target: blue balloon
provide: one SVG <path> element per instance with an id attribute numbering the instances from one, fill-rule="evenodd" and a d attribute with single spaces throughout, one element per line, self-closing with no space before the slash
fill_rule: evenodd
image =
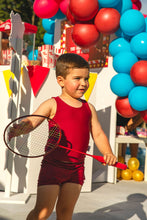
<path id="1" fill-rule="evenodd" d="M 43 37 L 43 40 L 44 44 L 49 45 L 53 45 L 54 43 L 54 35 L 53 34 L 45 33 Z"/>
<path id="2" fill-rule="evenodd" d="M 125 11 L 122 15 L 120 19 L 120 27 L 123 32 L 127 35 L 129 36 L 133 36 L 142 32 L 145 31 L 145 20 L 143 15 L 140 11 L 132 9 Z"/>
<path id="3" fill-rule="evenodd" d="M 127 51 L 123 51 L 121 52 L 120 52 L 114 56 L 113 61 L 113 67 L 116 72 L 121 73 L 125 73 L 130 74 L 131 67 L 138 61 L 138 59 L 135 55 L 134 53 Z"/>
<path id="4" fill-rule="evenodd" d="M 114 8 L 117 9 L 121 15 L 126 11 L 130 9 L 132 9 L 132 7 L 133 5 L 131 0 L 121 0 L 119 4 Z"/>
<path id="5" fill-rule="evenodd" d="M 112 8 L 120 3 L 121 0 L 98 0 L 99 4 L 101 8 Z"/>
<path id="6" fill-rule="evenodd" d="M 59 19 L 63 19 L 67 16 L 65 15 L 64 15 L 60 9 L 59 9 L 55 16 L 54 16 L 49 19 L 54 20 Z"/>
<path id="7" fill-rule="evenodd" d="M 33 50 L 29 52 L 28 57 L 29 60 L 33 60 Z M 38 50 L 36 50 L 38 49 L 34 50 L 34 60 L 37 60 L 38 56 Z"/>
<path id="8" fill-rule="evenodd" d="M 114 39 L 109 45 L 109 51 L 112 57 L 113 56 L 114 56 L 118 53 L 124 51 L 131 51 L 130 44 L 128 41 L 123 38 L 116 38 L 118 39 Z"/>
<path id="9" fill-rule="evenodd" d="M 126 39 L 126 40 L 130 41 L 131 37 L 132 36 L 129 36 L 123 33 L 123 32 L 120 27 L 115 33 L 117 37 Z"/>
<path id="10" fill-rule="evenodd" d="M 142 59 L 146 59 L 147 57 L 147 33 L 145 32 L 143 32 L 137 35 L 132 38 L 130 44 L 132 52 L 138 57 Z"/>
<path id="11" fill-rule="evenodd" d="M 145 30 L 147 33 L 147 16 L 145 19 L 146 28 Z"/>
<path id="12" fill-rule="evenodd" d="M 138 111 L 143 111 L 147 110 L 147 87 L 141 86 L 137 86 L 133 88 L 130 92 L 128 97 L 129 101 L 130 104 L 132 108 Z"/>
<path id="13" fill-rule="evenodd" d="M 130 75 L 124 73 L 120 73 L 116 75 L 111 79 L 110 83 L 110 87 L 113 93 L 120 97 L 124 97 L 128 96 L 128 95 L 131 90 L 131 89 L 135 87 L 135 85 L 132 80 L 130 76 Z"/>
<path id="14" fill-rule="evenodd" d="M 48 32 L 46 33 L 53 34 L 54 34 L 55 25 L 55 21 L 50 19 L 42 19 L 42 24 L 43 28 Z"/>

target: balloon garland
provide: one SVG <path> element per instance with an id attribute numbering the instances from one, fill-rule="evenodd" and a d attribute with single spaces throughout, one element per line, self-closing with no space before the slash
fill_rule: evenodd
<path id="1" fill-rule="evenodd" d="M 113 59 L 113 68 L 118 74 L 111 79 L 110 85 L 112 92 L 118 96 L 116 100 L 116 108 L 119 114 L 120 114 L 124 117 L 133 117 L 140 112 L 145 122 L 147 122 L 147 48 L 147 20 L 146 15 L 143 15 L 140 11 L 142 5 L 141 4 L 140 0 L 78 0 L 78 5 L 76 0 L 35 0 L 33 7 L 35 14 L 42 19 L 42 25 L 47 32 L 44 36 L 44 43 L 54 45 L 54 28 L 56 19 L 61 19 L 65 17 L 58 18 L 58 14 L 59 12 L 66 17 L 73 26 L 72 38 L 75 43 L 82 48 L 87 48 L 96 44 L 99 39 L 100 33 L 107 34 L 116 34 L 117 38 L 110 43 L 109 47 L 109 51 Z"/>

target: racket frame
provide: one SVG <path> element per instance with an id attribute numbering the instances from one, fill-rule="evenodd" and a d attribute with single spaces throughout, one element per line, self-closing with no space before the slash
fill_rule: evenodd
<path id="1" fill-rule="evenodd" d="M 3 137 L 4 142 L 7 148 L 13 153 L 19 156 L 26 158 L 38 158 L 46 155 L 52 152 L 56 148 L 59 146 L 59 143 L 61 139 L 61 129 L 59 125 L 52 119 L 46 116 L 33 114 L 31 115 L 26 115 L 18 117 L 10 122 L 5 128 L 4 130 Z M 38 155 L 34 156 L 28 155 L 24 155 L 15 151 L 10 147 L 9 146 L 7 142 L 9 142 L 6 139 L 7 136 L 6 133 L 10 125 L 17 121 L 23 119 L 29 117 L 27 118 L 32 117 L 40 117 L 45 119 L 49 121 L 53 121 L 55 123 L 59 130 L 59 138 L 55 145 L 55 146 L 51 151 L 47 152 L 46 152 L 43 154 Z M 13 137 L 16 138 L 16 137 L 17 136 Z M 15 146 L 14 147 L 15 149 Z"/>

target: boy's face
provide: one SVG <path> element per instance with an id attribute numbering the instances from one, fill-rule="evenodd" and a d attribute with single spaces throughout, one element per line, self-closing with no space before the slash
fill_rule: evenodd
<path id="1" fill-rule="evenodd" d="M 66 77 L 67 78 L 60 77 L 62 76 L 57 77 L 57 80 L 59 84 L 62 88 L 64 93 L 65 93 L 70 96 L 74 98 L 81 98 L 88 88 L 89 86 L 89 81 L 88 83 L 89 75 L 89 70 L 86 68 L 72 68 L 69 73 Z"/>

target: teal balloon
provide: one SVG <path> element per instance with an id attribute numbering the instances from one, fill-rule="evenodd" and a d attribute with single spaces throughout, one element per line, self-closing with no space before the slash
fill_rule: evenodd
<path id="1" fill-rule="evenodd" d="M 55 16 L 54 16 L 49 19 L 53 20 L 60 19 L 58 20 L 66 18 L 66 14 L 65 16 L 60 9 L 59 9 Z"/>
<path id="2" fill-rule="evenodd" d="M 113 93 L 120 97 L 124 97 L 128 96 L 128 95 L 131 90 L 132 89 L 136 86 L 135 85 L 132 80 L 130 76 L 130 75 L 124 73 L 120 73 L 116 75 L 111 79 L 110 83 L 110 87 Z"/>
<path id="3" fill-rule="evenodd" d="M 133 36 L 142 32 L 145 31 L 145 20 L 143 15 L 140 11 L 132 9 L 125 11 L 122 15 L 120 19 L 120 27 L 121 29 L 124 33 L 125 34 L 129 36 Z"/>
<path id="4" fill-rule="evenodd" d="M 121 15 L 126 11 L 130 9 L 132 9 L 132 7 L 133 5 L 131 0 L 121 0 L 119 4 L 114 8 L 117 9 Z"/>
<path id="5" fill-rule="evenodd" d="M 38 50 L 36 50 L 38 49 L 34 50 L 34 59 L 33 58 L 33 50 L 30 51 L 28 55 L 28 59 L 30 60 L 37 60 L 38 56 Z"/>
<path id="6" fill-rule="evenodd" d="M 98 0 L 98 2 L 101 8 L 112 8 L 119 4 L 121 0 Z"/>
<path id="7" fill-rule="evenodd" d="M 125 34 L 124 33 L 121 29 L 120 27 L 115 33 L 117 37 L 122 38 L 123 38 L 129 41 L 131 38 L 132 37 Z"/>
<path id="8" fill-rule="evenodd" d="M 147 18 L 146 16 L 145 21 L 146 26 L 145 30 L 147 33 Z"/>
<path id="9" fill-rule="evenodd" d="M 121 52 L 120 52 L 114 56 L 113 61 L 113 67 L 116 72 L 121 73 L 125 73 L 130 74 L 131 67 L 138 61 L 138 59 L 135 55 L 134 53 L 127 51 L 123 51 Z"/>
<path id="10" fill-rule="evenodd" d="M 46 33 L 53 34 L 54 34 L 55 26 L 55 21 L 50 19 L 42 19 L 42 24 L 43 28 L 48 32 Z"/>
<path id="11" fill-rule="evenodd" d="M 113 56 L 114 56 L 120 52 L 125 51 L 131 51 L 130 44 L 128 41 L 123 38 L 118 38 L 114 40 L 109 44 L 109 51 L 112 57 Z"/>
<path id="12" fill-rule="evenodd" d="M 133 88 L 130 92 L 128 97 L 129 101 L 130 104 L 132 108 L 138 111 L 143 111 L 147 110 L 147 87 L 141 86 L 137 86 Z"/>
<path id="13" fill-rule="evenodd" d="M 54 35 L 53 34 L 45 33 L 43 37 L 43 40 L 44 44 L 49 45 L 53 45 L 54 43 Z"/>
<path id="14" fill-rule="evenodd" d="M 147 33 L 145 32 L 141 32 L 143 33 L 138 34 L 132 38 L 130 44 L 132 52 L 138 57 L 142 59 L 146 59 L 147 57 Z"/>

